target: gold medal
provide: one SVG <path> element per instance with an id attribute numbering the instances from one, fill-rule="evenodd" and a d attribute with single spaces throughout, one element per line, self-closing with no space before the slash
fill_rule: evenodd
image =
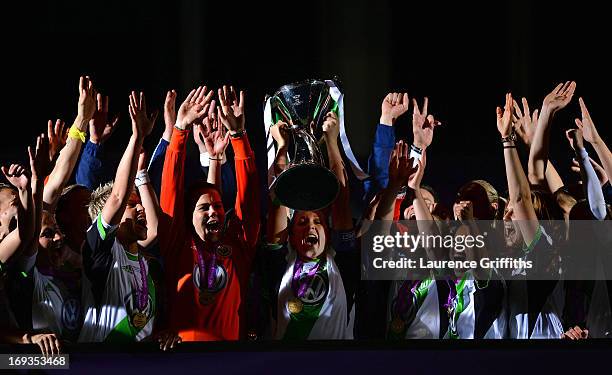
<path id="1" fill-rule="evenodd" d="M 201 305 L 209 305 L 213 303 L 215 299 L 215 293 L 214 293 L 210 291 L 206 290 L 204 291 L 200 291 L 199 296 L 199 301 Z"/>
<path id="2" fill-rule="evenodd" d="M 232 254 L 232 250 L 230 246 L 224 245 L 219 245 L 216 250 L 217 255 L 221 256 L 222 257 L 228 257 Z"/>
<path id="3" fill-rule="evenodd" d="M 295 314 L 296 314 L 300 313 L 303 309 L 303 302 L 297 298 L 292 298 L 287 304 L 288 309 L 290 313 Z"/>
<path id="4" fill-rule="evenodd" d="M 400 333 L 404 330 L 405 326 L 405 322 L 399 317 L 396 316 L 392 321 L 391 324 L 391 330 L 395 333 Z"/>
<path id="5" fill-rule="evenodd" d="M 132 325 L 137 328 L 142 328 L 146 325 L 147 321 L 147 319 L 146 315 L 140 312 L 134 312 L 132 316 Z"/>

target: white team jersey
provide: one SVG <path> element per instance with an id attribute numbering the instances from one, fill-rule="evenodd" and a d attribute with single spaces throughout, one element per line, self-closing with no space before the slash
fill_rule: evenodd
<path id="1" fill-rule="evenodd" d="M 155 314 L 155 300 L 156 296 L 154 284 L 148 270 L 147 262 L 143 260 L 148 289 L 144 307 L 139 309 L 138 290 L 143 290 L 141 271 L 138 256 L 128 253 L 116 239 L 109 226 L 102 224 L 99 216 L 98 222 L 93 224 L 88 231 L 86 247 L 90 246 L 92 252 L 109 251 L 112 257 L 105 284 L 98 301 L 90 304 L 87 309 L 79 342 L 118 342 L 141 341 L 152 334 Z M 94 288 L 93 281 L 89 279 L 85 281 Z"/>
<path id="2" fill-rule="evenodd" d="M 81 301 L 86 298 L 86 291 L 81 288 L 70 292 L 63 281 L 52 276 L 45 275 L 39 271 L 35 264 L 37 253 L 30 257 L 21 259 L 21 269 L 32 277 L 33 287 L 31 299 L 32 313 L 32 329 L 37 330 L 50 331 L 64 339 L 75 340 L 78 336 L 81 327 L 83 316 L 83 310 Z"/>

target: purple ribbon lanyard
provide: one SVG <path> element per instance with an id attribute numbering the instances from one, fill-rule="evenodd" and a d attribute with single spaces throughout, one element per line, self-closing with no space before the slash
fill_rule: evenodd
<path id="1" fill-rule="evenodd" d="M 447 283 L 449 287 L 449 294 L 447 299 L 447 303 L 443 306 L 447 308 L 453 308 L 455 298 L 457 294 L 456 286 L 460 280 L 456 280 L 450 277 L 447 279 Z"/>
<path id="2" fill-rule="evenodd" d="M 214 284 L 214 278 L 216 274 L 216 254 L 213 253 L 210 261 L 207 268 L 200 250 L 196 245 L 196 250 L 197 256 L 198 266 L 200 273 L 200 285 L 202 288 L 202 279 L 206 276 L 206 289 L 211 290 Z"/>
<path id="3" fill-rule="evenodd" d="M 146 306 L 148 298 L 148 287 L 146 271 L 145 267 L 145 263 L 141 254 L 138 258 L 139 260 L 140 271 L 142 287 L 143 288 L 139 288 L 137 283 L 138 307 L 140 312 L 142 312 Z"/>
<path id="4" fill-rule="evenodd" d="M 317 272 L 320 266 L 321 260 L 314 266 L 309 270 L 304 282 L 300 282 L 300 277 L 304 264 L 301 259 L 297 259 L 294 268 L 294 272 L 292 280 L 292 288 L 297 297 L 299 298 L 303 297 L 307 289 L 310 285 L 314 276 Z"/>
<path id="5" fill-rule="evenodd" d="M 407 280 L 403 282 L 398 291 L 395 302 L 394 311 L 398 316 L 407 312 L 409 307 L 409 303 L 412 299 L 409 299 L 408 291 L 412 291 L 414 296 L 414 289 L 418 286 L 419 282 L 415 280 Z"/>

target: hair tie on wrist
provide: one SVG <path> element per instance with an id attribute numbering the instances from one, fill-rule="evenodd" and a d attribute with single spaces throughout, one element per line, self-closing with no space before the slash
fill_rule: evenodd
<path id="1" fill-rule="evenodd" d="M 74 139 L 79 140 L 83 143 L 87 142 L 86 141 L 86 132 L 82 131 L 80 131 L 76 125 L 77 124 L 73 124 L 70 129 L 68 133 L 68 137 Z"/>

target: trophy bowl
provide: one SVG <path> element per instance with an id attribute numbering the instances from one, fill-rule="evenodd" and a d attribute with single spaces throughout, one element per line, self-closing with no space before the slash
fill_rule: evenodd
<path id="1" fill-rule="evenodd" d="M 339 191 L 339 184 L 334 174 L 325 166 L 325 162 L 317 142 L 322 134 L 322 125 L 326 114 L 331 110 L 333 102 L 327 83 L 320 80 L 307 80 L 301 82 L 285 85 L 280 88 L 271 99 L 272 108 L 275 118 L 275 123 L 281 119 L 289 124 L 292 137 L 290 149 L 293 149 L 293 156 L 287 168 L 276 178 L 271 187 L 276 197 L 284 206 L 297 210 L 318 210 L 331 204 L 335 199 Z"/>

